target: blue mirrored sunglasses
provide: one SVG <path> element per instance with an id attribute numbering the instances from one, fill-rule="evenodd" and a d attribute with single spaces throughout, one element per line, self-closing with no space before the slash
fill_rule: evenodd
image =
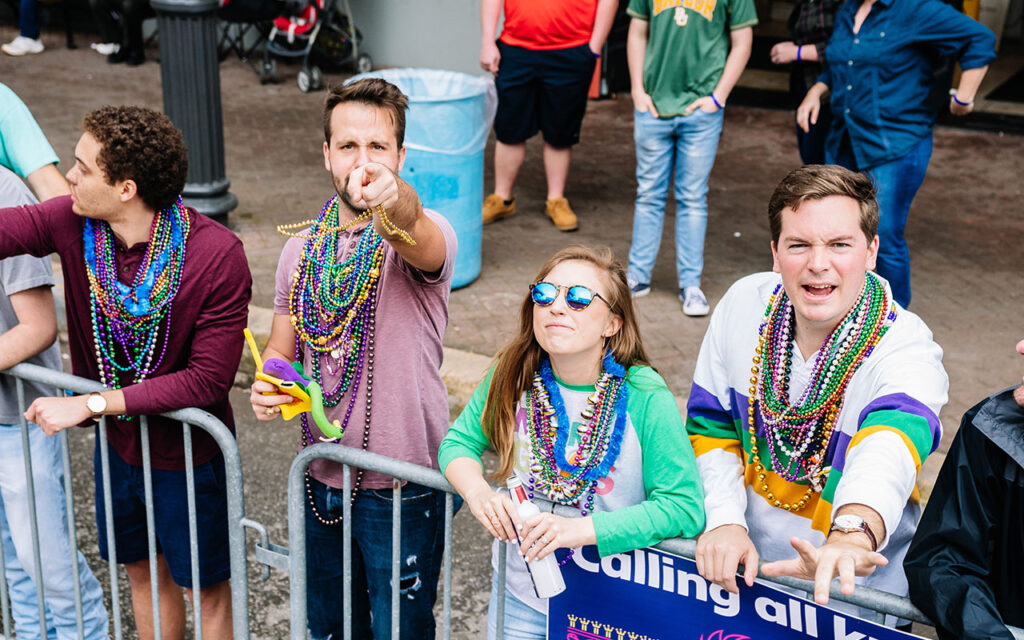
<path id="1" fill-rule="evenodd" d="M 567 306 L 577 312 L 588 308 L 595 298 L 600 299 L 611 308 L 610 303 L 598 293 L 585 286 L 580 285 L 568 286 L 557 285 L 549 282 L 540 282 L 530 286 L 532 300 L 536 305 L 545 307 L 555 303 L 561 289 L 565 291 L 565 301 Z"/>

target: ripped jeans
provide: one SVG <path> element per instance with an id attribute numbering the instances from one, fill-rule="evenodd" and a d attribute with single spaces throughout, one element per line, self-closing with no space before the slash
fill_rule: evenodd
<path id="1" fill-rule="evenodd" d="M 444 492 L 409 482 L 402 487 L 401 508 L 400 635 L 404 639 L 422 638 L 433 640 L 436 626 L 433 614 L 444 544 Z M 390 490 L 360 490 L 352 508 L 352 638 L 384 640 L 391 638 L 392 517 L 393 495 Z M 334 526 L 323 525 L 313 514 L 307 498 L 305 520 L 307 551 L 307 613 L 310 636 L 314 640 L 342 639 L 343 635 L 343 528 L 340 522 Z M 311 495 L 321 516 L 332 521 L 343 513 L 343 492 L 310 478 Z M 463 501 L 456 495 L 454 507 L 457 511 Z"/>

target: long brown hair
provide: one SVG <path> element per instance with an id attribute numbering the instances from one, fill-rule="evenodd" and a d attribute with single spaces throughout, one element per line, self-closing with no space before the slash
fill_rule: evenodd
<path id="1" fill-rule="evenodd" d="M 539 368 L 544 351 L 536 340 L 533 329 L 533 301 L 528 291 L 522 302 L 518 335 L 500 350 L 496 356 L 482 418 L 483 431 L 499 458 L 499 465 L 492 477 L 501 481 L 508 477 L 514 464 L 513 443 L 516 424 L 516 406 L 522 394 L 531 386 L 534 374 Z M 569 246 L 555 253 L 542 267 L 533 282 L 541 282 L 558 264 L 569 261 L 589 262 L 603 272 L 610 289 L 607 295 L 611 311 L 622 319 L 622 326 L 616 334 L 607 339 L 607 348 L 611 350 L 616 361 L 627 369 L 633 365 L 649 365 L 642 342 L 624 267 L 608 247 Z"/>

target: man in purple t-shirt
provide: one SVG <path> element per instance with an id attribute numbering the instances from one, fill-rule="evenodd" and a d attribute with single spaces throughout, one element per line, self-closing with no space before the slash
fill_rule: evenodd
<path id="1" fill-rule="evenodd" d="M 301 421 L 301 447 L 328 440 L 436 469 L 436 450 L 448 427 L 447 393 L 439 371 L 457 241 L 451 226 L 440 214 L 424 209 L 414 189 L 396 175 L 403 165 L 406 98 L 395 86 L 379 79 L 368 79 L 330 90 L 324 111 L 324 162 L 336 190 L 308 230 L 291 238 L 283 250 L 277 273 L 274 322 L 264 357 L 302 362 L 305 373 L 322 386 L 327 414 L 343 432 L 339 438 L 328 438 L 305 413 Z M 353 473 L 352 548 L 353 638 L 390 636 L 392 555 L 391 522 L 394 479 L 375 472 L 358 469 Z M 308 627 L 312 638 L 342 637 L 343 542 L 341 520 L 344 498 L 342 465 L 321 459 L 314 461 L 307 474 L 306 534 Z M 434 638 L 433 608 L 443 549 L 444 492 L 407 482 L 401 491 L 401 637 Z M 275 420 L 292 397 L 279 394 L 269 382 L 255 382 L 250 399 L 257 419 Z"/>
<path id="2" fill-rule="evenodd" d="M 86 114 L 69 179 L 72 196 L 51 199 L 44 203 L 0 210 L 0 259 L 25 253 L 40 256 L 57 253 L 62 263 L 73 373 L 102 382 L 109 390 L 82 396 L 35 399 L 25 415 L 50 435 L 106 414 L 117 560 L 126 565 L 139 638 L 154 638 L 139 420 L 132 416 L 153 415 L 196 405 L 234 429 L 228 394 L 240 358 L 252 281 L 240 241 L 229 230 L 182 205 L 178 195 L 186 182 L 187 164 L 183 137 L 166 116 L 148 108 L 107 106 Z M 180 587 L 193 589 L 190 559 L 184 444 L 180 422 L 154 417 L 148 420 L 157 547 L 157 577 L 163 638 L 184 638 L 185 610 Z M 203 635 L 214 638 L 232 637 L 224 460 L 214 440 L 197 428 L 193 435 L 199 566 Z M 99 448 L 96 444 L 97 517 L 101 555 L 109 558 Z"/>

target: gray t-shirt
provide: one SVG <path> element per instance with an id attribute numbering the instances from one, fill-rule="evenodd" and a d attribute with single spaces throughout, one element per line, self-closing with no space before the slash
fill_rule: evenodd
<path id="1" fill-rule="evenodd" d="M 22 255 L 0 260 L 0 334 L 5 333 L 18 324 L 18 319 L 9 299 L 9 295 L 37 287 L 54 285 L 54 279 L 49 259 Z M 0 165 L 0 207 L 4 207 L 35 203 L 36 199 L 17 175 Z M 0 376 L 0 425 L 18 424 L 20 418 L 15 379 L 9 376 Z M 24 361 L 58 371 L 62 370 L 58 343 L 55 341 L 48 349 Z M 55 395 L 55 390 L 48 386 L 25 381 L 25 409 L 37 397 Z"/>

